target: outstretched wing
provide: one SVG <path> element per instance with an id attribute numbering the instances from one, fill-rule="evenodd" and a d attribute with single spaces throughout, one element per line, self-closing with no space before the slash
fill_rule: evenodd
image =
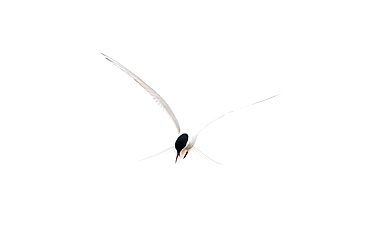
<path id="1" fill-rule="evenodd" d="M 221 118 L 224 117 L 224 116 L 239 110 L 241 110 L 247 107 L 249 107 L 256 104 L 266 101 L 275 97 L 279 95 L 278 93 L 277 95 L 275 95 L 260 101 L 254 103 L 246 106 L 244 106 L 240 108 L 227 112 L 213 120 L 209 122 L 204 124 L 199 128 L 198 133 L 212 123 Z"/>
<path id="2" fill-rule="evenodd" d="M 180 126 L 178 121 L 173 112 L 169 106 L 163 98 L 153 89 L 142 80 L 136 75 L 128 69 L 113 59 L 106 55 L 102 53 L 103 56 L 109 61 L 126 73 L 132 78 L 149 93 L 152 97 L 160 106 L 164 108 L 164 109 L 169 115 L 176 126 L 178 133 L 180 133 Z"/>

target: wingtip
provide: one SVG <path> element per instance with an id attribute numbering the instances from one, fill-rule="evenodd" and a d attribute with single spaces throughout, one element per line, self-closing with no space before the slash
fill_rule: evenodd
<path id="1" fill-rule="evenodd" d="M 109 57 L 110 56 L 105 55 L 107 54 L 101 53 L 107 60 L 111 61 Z"/>
<path id="2" fill-rule="evenodd" d="M 103 53 L 101 53 L 108 61 L 113 62 L 111 58 L 105 54 Z"/>

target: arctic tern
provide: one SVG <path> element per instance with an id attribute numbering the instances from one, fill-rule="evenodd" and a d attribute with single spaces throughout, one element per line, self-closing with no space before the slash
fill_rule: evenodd
<path id="1" fill-rule="evenodd" d="M 190 150 L 194 149 L 198 151 L 202 155 L 210 159 L 198 149 L 195 148 L 194 145 L 197 139 L 198 134 L 205 128 L 210 124 L 228 114 L 244 108 L 250 106 L 257 104 L 275 97 L 279 95 L 279 94 L 270 97 L 265 99 L 243 107 L 227 112 L 213 120 L 203 125 L 199 128 L 197 132 L 190 135 L 187 133 L 181 133 L 180 125 L 175 115 L 168 104 L 166 102 L 157 92 L 136 75 L 128 69 L 110 57 L 102 53 L 105 58 L 126 73 L 132 78 L 151 95 L 154 100 L 165 110 L 172 120 L 176 127 L 178 134 L 180 134 L 175 142 L 175 148 L 177 152 L 175 162 L 176 163 L 179 157 L 185 158 Z M 215 161 L 211 159 L 213 161 L 220 164 L 220 163 Z M 163 152 L 167 151 L 168 149 L 164 151 Z M 150 156 L 149 158 L 154 156 Z"/>

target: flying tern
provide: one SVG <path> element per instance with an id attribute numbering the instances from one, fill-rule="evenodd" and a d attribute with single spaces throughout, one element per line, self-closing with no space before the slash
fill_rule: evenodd
<path id="1" fill-rule="evenodd" d="M 181 133 L 180 125 L 175 115 L 165 100 L 152 88 L 136 75 L 128 69 L 118 62 L 110 57 L 102 53 L 105 58 L 126 73 L 132 78 L 151 95 L 154 100 L 165 110 L 172 120 L 176 127 L 177 131 L 179 135 L 175 142 L 174 146 L 177 152 L 175 162 L 176 163 L 179 157 L 185 158 L 191 149 L 197 150 L 202 155 L 210 159 L 198 149 L 195 148 L 194 145 L 197 139 L 197 137 L 201 130 L 202 130 L 215 121 L 223 117 L 228 114 L 244 108 L 250 106 L 257 104 L 275 97 L 279 95 L 279 94 L 270 97 L 265 99 L 243 107 L 227 112 L 213 120 L 207 123 L 202 125 L 192 136 L 187 133 Z M 170 150 L 168 149 L 162 152 Z M 217 162 L 211 159 L 212 161 Z M 154 156 L 150 156 L 149 158 Z"/>

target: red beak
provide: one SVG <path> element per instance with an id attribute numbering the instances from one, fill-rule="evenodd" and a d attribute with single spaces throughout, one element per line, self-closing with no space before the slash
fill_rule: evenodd
<path id="1" fill-rule="evenodd" d="M 178 158 L 180 154 L 181 153 L 177 153 L 175 163 L 176 163 Z"/>

